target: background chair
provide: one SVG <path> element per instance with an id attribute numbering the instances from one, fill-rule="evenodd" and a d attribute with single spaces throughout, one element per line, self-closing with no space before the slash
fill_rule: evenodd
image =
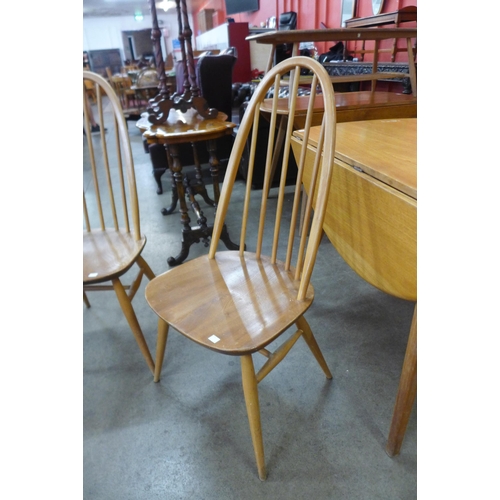
<path id="1" fill-rule="evenodd" d="M 132 306 L 132 300 L 140 285 L 143 275 L 150 279 L 154 278 L 154 273 L 141 255 L 146 243 L 146 237 L 141 234 L 138 202 L 133 161 L 126 122 L 117 96 L 108 82 L 100 76 L 91 72 L 83 71 L 83 93 L 84 129 L 87 140 L 87 147 L 84 151 L 84 184 L 83 203 L 85 227 L 83 233 L 83 279 L 84 301 L 88 308 L 91 305 L 85 292 L 103 290 L 114 290 L 126 318 L 142 353 L 150 369 L 154 370 L 153 360 Z M 97 118 L 100 124 L 100 137 L 91 135 L 90 116 L 91 111 L 85 98 L 86 81 L 93 82 L 96 89 L 97 111 Z M 124 286 L 120 278 L 131 269 L 136 263 L 140 271 L 130 285 Z M 106 106 L 106 115 L 102 108 Z"/>
<path id="2" fill-rule="evenodd" d="M 304 339 L 328 379 L 331 374 L 304 315 L 313 302 L 314 292 L 310 280 L 322 234 L 322 229 L 333 166 L 335 142 L 335 110 L 333 88 L 326 70 L 311 58 L 297 57 L 288 59 L 270 70 L 257 88 L 241 123 L 230 158 L 217 210 L 209 253 L 176 267 L 152 280 L 146 287 L 146 299 L 160 319 L 156 356 L 155 381 L 159 380 L 170 326 L 195 343 L 222 354 L 240 357 L 243 387 L 259 478 L 264 481 L 266 473 L 257 386 L 282 360 L 300 337 Z M 313 111 L 313 104 L 317 87 L 323 95 L 325 109 L 317 156 L 311 174 L 310 195 L 300 239 L 297 231 L 300 195 L 306 148 L 300 158 L 297 181 L 294 192 L 285 194 L 286 175 L 297 95 L 298 79 L 293 79 L 289 110 L 290 114 L 285 139 L 285 150 L 277 199 L 267 199 L 274 145 L 274 133 L 268 136 L 264 189 L 259 194 L 251 189 L 257 134 L 261 117 L 260 108 L 271 86 L 278 87 L 282 76 L 289 72 L 299 74 L 302 67 L 307 68 L 313 75 L 310 106 L 306 120 L 304 144 L 307 143 Z M 240 159 L 251 131 L 251 149 L 245 199 L 230 201 Z M 220 235 L 225 222 L 233 228 L 241 228 L 239 251 L 217 251 Z M 291 327 L 297 330 L 273 353 L 266 348 Z M 257 373 L 254 368 L 253 353 L 261 353 L 268 359 Z M 278 92 L 276 96 L 271 117 L 271 129 L 276 126 Z M 256 241 L 249 241 L 246 228 L 251 225 L 256 226 Z M 312 198 L 314 198 L 314 214 L 311 222 Z"/>
<path id="3" fill-rule="evenodd" d="M 278 30 L 295 30 L 297 26 L 297 13 L 292 11 L 280 14 L 278 26 Z M 292 53 L 293 44 L 282 44 L 276 46 L 275 53 L 275 64 L 280 62 L 289 57 L 291 57 Z"/>
<path id="4" fill-rule="evenodd" d="M 97 100 L 96 99 L 96 92 L 94 84 L 89 80 L 84 81 L 84 82 L 87 94 L 87 95 L 93 104 L 96 104 Z"/>
<path id="5" fill-rule="evenodd" d="M 135 90 L 131 88 L 132 86 L 132 79 L 128 76 L 119 75 L 115 75 L 111 77 L 110 82 L 121 103 L 122 109 L 126 111 L 127 113 L 134 112 L 138 113 L 138 105 L 137 98 Z"/>
<path id="6" fill-rule="evenodd" d="M 237 59 L 234 55 L 228 54 L 221 54 L 219 55 L 206 55 L 198 59 L 196 68 L 198 84 L 200 88 L 201 94 L 206 100 L 210 107 L 214 107 L 228 116 L 227 120 L 231 121 L 232 113 L 232 76 L 234 65 Z"/>

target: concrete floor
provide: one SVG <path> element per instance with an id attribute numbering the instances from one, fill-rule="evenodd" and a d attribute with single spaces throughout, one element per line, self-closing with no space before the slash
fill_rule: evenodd
<path id="1" fill-rule="evenodd" d="M 89 500 L 204 499 L 338 499 L 397 500 L 414 499 L 417 495 L 417 424 L 415 404 L 400 455 L 391 459 L 384 453 L 414 304 L 385 295 L 362 280 L 343 261 L 326 238 L 322 243 L 312 281 L 317 299 L 306 315 L 334 377 L 330 382 L 325 377 L 305 344 L 299 340 L 286 359 L 259 386 L 263 433 L 268 479 L 264 483 L 258 479 L 241 386 L 240 361 L 206 350 L 172 331 L 169 337 L 161 381 L 156 384 L 134 340 L 113 292 L 90 293 L 91 309 L 83 308 L 83 460 L 84 498 Z M 133 122 L 129 122 L 140 200 L 142 228 L 148 239 L 143 255 L 157 275 L 168 269 L 166 259 L 180 250 L 179 212 L 163 217 L 159 210 L 170 203 L 169 175 L 163 175 L 164 195 L 157 195 L 149 157 L 144 153 L 141 137 Z M 154 358 L 157 319 L 144 300 L 144 282 L 133 303 Z M 189 259 L 208 251 L 201 243 L 192 247 Z M 209 220 L 213 219 L 212 210 L 199 201 Z"/>

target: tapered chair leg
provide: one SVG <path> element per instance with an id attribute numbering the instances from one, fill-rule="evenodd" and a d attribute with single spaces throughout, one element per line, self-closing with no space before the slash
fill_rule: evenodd
<path id="1" fill-rule="evenodd" d="M 155 278 L 155 275 L 148 264 L 142 256 L 139 256 L 136 261 L 140 268 L 141 268 L 148 279 L 151 280 Z"/>
<path id="2" fill-rule="evenodd" d="M 261 425 L 259 400 L 258 396 L 257 381 L 255 373 L 252 355 L 248 354 L 241 357 L 242 378 L 243 388 L 246 405 L 254 451 L 257 464 L 259 478 L 263 481 L 266 479 L 266 473 L 263 443 Z"/>
<path id="3" fill-rule="evenodd" d="M 169 326 L 163 319 L 159 318 L 158 323 L 158 334 L 156 352 L 156 357 L 154 377 L 154 382 L 158 382 L 160 379 L 161 372 L 164 356 L 167 341 Z"/>
<path id="4" fill-rule="evenodd" d="M 83 300 L 87 308 L 90 308 L 91 306 L 87 296 L 85 292 L 83 292 Z"/>
<path id="5" fill-rule="evenodd" d="M 140 326 L 129 298 L 122 284 L 119 279 L 112 280 L 113 287 L 123 312 L 126 318 L 134 336 L 145 359 L 152 373 L 154 373 L 154 363 Z"/>
<path id="6" fill-rule="evenodd" d="M 318 345 L 310 327 L 305 318 L 302 316 L 297 319 L 295 323 L 298 328 L 303 331 L 303 337 L 314 356 L 328 379 L 332 379 L 332 375 L 329 369 L 321 351 Z"/>

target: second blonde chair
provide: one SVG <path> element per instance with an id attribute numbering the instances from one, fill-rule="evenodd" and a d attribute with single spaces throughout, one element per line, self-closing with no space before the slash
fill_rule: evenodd
<path id="1" fill-rule="evenodd" d="M 159 327 L 154 381 L 159 381 L 170 326 L 197 344 L 225 355 L 236 356 L 241 360 L 242 382 L 259 478 L 265 480 L 266 472 L 257 385 L 281 362 L 298 339 L 303 338 L 327 378 L 332 378 L 329 369 L 304 315 L 313 302 L 314 292 L 310 280 L 322 234 L 322 229 L 333 166 L 335 138 L 335 109 L 333 88 L 326 70 L 310 57 L 289 58 L 269 71 L 257 88 L 242 120 L 230 157 L 218 206 L 209 253 L 174 268 L 152 280 L 146 287 L 146 299 L 159 318 Z M 307 211 L 300 238 L 298 232 L 300 197 L 305 154 L 299 162 L 297 181 L 290 203 L 290 187 L 285 187 L 293 119 L 289 119 L 286 133 L 281 180 L 276 200 L 267 198 L 274 147 L 274 134 L 270 134 L 263 189 L 258 191 L 251 190 L 258 125 L 261 115 L 260 108 L 270 89 L 277 89 L 287 81 L 290 86 L 290 118 L 294 117 L 298 84 L 298 78 L 288 79 L 287 74 L 300 75 L 300 69 L 307 69 L 313 76 L 304 141 L 306 145 L 313 112 L 315 92 L 322 92 L 325 110 L 320 143 L 312 177 Z M 250 133 L 251 143 L 245 201 L 234 200 L 230 202 L 240 160 Z M 240 251 L 218 251 L 219 239 L 224 222 L 230 220 L 233 228 L 241 227 Z M 266 347 L 292 327 L 294 331 L 274 353 Z M 276 90 L 271 115 L 271 131 L 276 129 L 278 94 Z M 257 373 L 252 358 L 256 352 L 268 359 Z M 251 241 L 246 228 L 257 225 L 256 241 Z M 241 209 L 241 217 L 236 224 L 236 208 Z M 310 204 L 314 198 L 314 214 Z"/>
<path id="2" fill-rule="evenodd" d="M 83 205 L 84 218 L 83 245 L 83 296 L 85 304 L 91 307 L 86 292 L 108 290 L 114 290 L 124 314 L 142 353 L 151 371 L 154 371 L 154 363 L 132 305 L 132 301 L 140 285 L 143 275 L 152 280 L 155 275 L 141 254 L 146 244 L 146 238 L 141 232 L 138 200 L 132 152 L 126 123 L 118 97 L 108 82 L 95 73 L 83 71 L 83 86 L 84 131 L 87 137 L 87 146 L 84 150 L 84 182 Z M 97 116 L 100 126 L 100 136 L 92 136 L 91 131 L 93 113 L 86 97 L 86 82 L 92 83 L 96 90 Z M 138 268 L 138 272 L 130 285 L 123 285 L 121 279 L 135 264 Z"/>

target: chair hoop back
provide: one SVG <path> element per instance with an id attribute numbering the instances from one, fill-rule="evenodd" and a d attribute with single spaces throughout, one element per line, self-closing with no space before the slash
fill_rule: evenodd
<path id="1" fill-rule="evenodd" d="M 336 115 L 333 86 L 325 68 L 312 58 L 298 56 L 286 60 L 272 68 L 258 85 L 247 108 L 240 125 L 228 164 L 217 210 L 209 256 L 214 259 L 224 222 L 229 223 L 228 215 L 232 216 L 236 208 L 232 203 L 230 215 L 228 211 L 232 190 L 242 155 L 248 154 L 248 167 L 245 199 L 242 205 L 241 228 L 240 243 L 240 254 L 251 248 L 259 259 L 263 251 L 269 252 L 273 263 L 277 260 L 279 251 L 287 270 L 295 269 L 295 279 L 300 281 L 298 300 L 303 299 L 307 291 L 321 238 L 334 160 Z M 307 146 L 313 117 L 317 120 L 318 111 L 314 109 L 315 96 L 319 94 L 323 96 L 324 108 L 321 112 L 323 116 L 316 157 L 312 165 L 306 166 L 306 147 L 302 147 L 295 156 L 297 161 L 297 174 L 292 202 L 288 203 L 290 191 L 287 185 L 287 176 L 292 154 L 292 143 L 298 139 L 293 135 L 298 123 L 304 129 L 303 144 Z M 256 244 L 251 245 L 247 235 L 248 217 L 253 199 L 260 195 L 260 211 Z M 267 197 L 273 181 L 276 158 L 282 146 L 283 150 L 277 200 Z M 269 120 L 271 131 L 278 130 L 277 134 L 270 133 L 266 144 L 257 143 L 259 120 Z M 300 196 L 305 174 L 308 178 L 309 193 L 304 219 L 299 221 Z M 264 168 L 264 184 L 261 192 L 252 190 L 252 176 L 257 168 Z M 307 107 L 297 105 L 297 95 L 310 92 Z M 256 161 L 256 152 L 264 146 L 267 150 L 264 165 Z M 283 88 L 288 90 L 288 102 L 285 110 L 279 103 Z M 272 113 L 264 113 L 261 108 L 272 107 Z M 280 233 L 286 233 L 288 227 L 288 237 L 280 239 Z M 304 69 L 309 75 L 303 79 Z M 289 207 L 290 216 L 284 214 Z M 272 93 L 272 105 L 268 96 Z M 272 210 L 274 215 L 268 214 Z"/>
<path id="2" fill-rule="evenodd" d="M 108 227 L 113 227 L 115 231 L 122 230 L 133 233 L 135 241 L 141 240 L 139 208 L 133 159 L 127 125 L 119 98 L 109 83 L 101 76 L 93 72 L 83 71 L 83 105 L 84 127 L 88 148 L 84 155 L 84 169 L 90 167 L 92 181 L 84 185 L 84 211 L 85 227 L 88 232 L 98 228 L 103 231 Z M 95 87 L 97 113 L 94 120 L 100 127 L 99 135 L 93 136 L 91 121 L 93 113 L 86 92 L 86 82 L 92 82 Z M 94 202 L 97 208 L 93 213 L 87 204 L 87 200 Z M 95 212 L 98 223 L 92 225 L 93 215 Z"/>
<path id="3" fill-rule="evenodd" d="M 155 276 L 149 265 L 141 254 L 146 243 L 146 238 L 140 234 L 139 210 L 132 152 L 126 123 L 118 97 L 109 83 L 99 75 L 84 70 L 83 75 L 83 102 L 84 132 L 88 147 L 83 149 L 83 206 L 84 218 L 83 241 L 83 299 L 86 306 L 91 307 L 87 292 L 113 290 L 143 356 L 150 370 L 154 373 L 154 362 L 132 305 L 132 300 L 139 289 L 143 275 L 152 280 Z M 96 90 L 96 103 L 92 106 L 86 92 L 86 82 L 92 82 Z M 138 270 L 130 284 L 123 285 L 121 279 L 134 265 Z"/>

